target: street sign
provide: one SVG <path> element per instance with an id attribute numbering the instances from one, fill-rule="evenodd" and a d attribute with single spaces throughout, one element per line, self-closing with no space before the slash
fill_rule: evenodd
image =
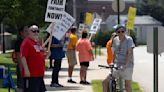
<path id="1" fill-rule="evenodd" d="M 63 13 L 65 10 L 65 6 L 66 0 L 48 0 L 46 13 L 45 16 L 45 21 L 48 22 L 55 22 L 56 24 L 56 22 L 61 20 Z"/>
<path id="2" fill-rule="evenodd" d="M 123 0 L 114 0 L 112 3 L 112 9 L 116 12 L 118 12 L 118 3 L 117 2 L 119 1 L 119 12 L 122 12 L 125 8 L 125 2 Z"/>
<path id="3" fill-rule="evenodd" d="M 158 41 L 158 54 L 160 54 L 164 52 L 164 29 L 163 31 L 164 27 L 160 26 L 158 28 L 158 37 L 157 35 Z M 147 36 L 146 34 L 147 40 L 147 52 L 152 53 L 153 53 L 154 49 L 153 48 L 153 43 L 154 45 L 153 40 L 153 28 L 152 27 L 148 29 L 150 30 L 147 31 Z"/>

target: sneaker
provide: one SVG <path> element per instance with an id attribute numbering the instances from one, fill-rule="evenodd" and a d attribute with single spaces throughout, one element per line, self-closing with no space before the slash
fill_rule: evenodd
<path id="1" fill-rule="evenodd" d="M 85 81 L 80 81 L 80 84 L 85 84 Z"/>
<path id="2" fill-rule="evenodd" d="M 71 83 L 77 83 L 71 79 L 70 79 L 66 82 Z"/>
<path id="3" fill-rule="evenodd" d="M 51 86 L 49 87 L 65 87 L 63 85 L 55 83 L 53 83 L 49 85 Z"/>
<path id="4" fill-rule="evenodd" d="M 60 87 L 65 87 L 63 85 L 59 84 L 57 85 Z"/>
<path id="5" fill-rule="evenodd" d="M 90 85 L 90 83 L 86 81 L 84 81 L 86 85 Z"/>

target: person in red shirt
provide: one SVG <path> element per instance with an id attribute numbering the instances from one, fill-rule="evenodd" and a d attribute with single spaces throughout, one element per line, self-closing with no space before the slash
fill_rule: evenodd
<path id="1" fill-rule="evenodd" d="M 21 45 L 21 51 L 20 49 L 21 57 L 21 62 L 23 71 L 22 72 L 22 76 L 24 80 L 24 92 L 45 92 L 46 90 L 43 78 L 44 77 L 45 65 L 45 57 L 43 53 L 44 53 L 44 49 L 42 47 L 41 43 L 38 38 L 38 35 L 39 31 L 38 26 L 34 25 L 33 25 L 29 28 L 28 33 L 29 31 L 29 36 L 25 38 L 22 44 Z"/>

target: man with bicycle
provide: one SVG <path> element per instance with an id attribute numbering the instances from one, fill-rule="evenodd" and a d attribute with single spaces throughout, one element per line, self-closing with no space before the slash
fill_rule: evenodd
<path id="1" fill-rule="evenodd" d="M 132 62 L 134 61 L 133 54 L 133 49 L 135 46 L 131 37 L 126 35 L 125 34 L 126 29 L 125 27 L 121 25 L 117 25 L 116 30 L 115 28 L 115 32 L 116 32 L 118 36 L 113 39 L 112 47 L 114 51 L 113 59 L 113 63 L 117 65 L 118 67 L 122 67 L 122 68 L 113 72 L 113 75 L 115 78 L 120 77 L 124 80 L 125 80 L 125 88 L 126 92 L 132 92 L 132 86 L 131 86 L 133 70 L 134 63 Z M 103 92 L 109 92 L 109 88 L 110 89 L 108 86 L 111 78 L 110 74 L 106 79 L 104 79 L 102 83 L 103 87 Z"/>

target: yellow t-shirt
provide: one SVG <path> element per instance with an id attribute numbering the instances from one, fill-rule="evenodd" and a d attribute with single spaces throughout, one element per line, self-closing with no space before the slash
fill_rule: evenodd
<path id="1" fill-rule="evenodd" d="M 70 35 L 69 42 L 68 49 L 75 49 L 75 48 L 77 41 L 78 40 L 76 35 L 71 33 Z"/>

